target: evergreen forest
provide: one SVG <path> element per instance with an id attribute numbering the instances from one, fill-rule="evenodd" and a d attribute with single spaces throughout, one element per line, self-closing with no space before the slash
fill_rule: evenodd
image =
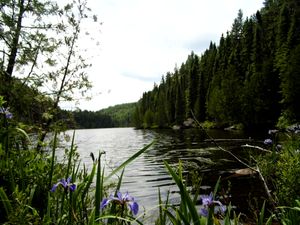
<path id="1" fill-rule="evenodd" d="M 149 218 L 159 225 L 174 224 L 217 225 L 243 224 L 272 225 L 279 224 L 300 225 L 300 124 L 300 106 L 298 102 L 300 95 L 300 0 L 265 0 L 264 7 L 249 18 L 243 18 L 243 12 L 239 11 L 230 31 L 222 35 L 218 44 L 211 42 L 208 48 L 199 56 L 192 51 L 183 64 L 162 77 L 160 84 L 155 84 L 153 90 L 144 93 L 139 102 L 118 105 L 95 112 L 62 110 L 61 103 L 79 101 L 90 97 L 88 93 L 92 86 L 88 73 L 91 63 L 84 53 L 87 49 L 81 43 L 81 37 L 97 45 L 98 41 L 88 33 L 86 23 L 96 31 L 101 24 L 88 6 L 87 0 L 60 1 L 48 0 L 0 0 L 0 7 L 0 224 L 40 224 L 44 225 L 63 224 L 97 225 L 102 224 L 147 224 Z M 219 126 L 239 125 L 249 128 L 278 126 L 286 129 L 269 129 L 269 138 L 258 145 L 243 145 L 242 149 L 246 156 L 241 159 L 235 155 L 235 149 L 226 150 L 207 135 L 215 146 L 208 149 L 186 149 L 197 150 L 197 158 L 190 164 L 183 164 L 186 159 L 183 155 L 177 164 L 168 155 L 180 153 L 185 144 L 177 148 L 167 148 L 169 153 L 161 155 L 155 154 L 163 149 L 153 135 L 142 135 L 141 149 L 135 151 L 136 145 L 127 139 L 130 156 L 124 156 L 123 151 L 111 143 L 114 150 L 112 154 L 121 156 L 116 165 L 107 160 L 105 151 L 92 149 L 84 139 L 89 158 L 81 158 L 75 137 L 75 130 L 69 135 L 65 131 L 71 128 L 88 128 L 134 126 L 141 128 L 161 128 L 185 124 L 193 119 L 202 122 L 211 122 Z M 232 176 L 258 177 L 257 187 L 265 194 L 258 199 L 250 195 L 254 202 L 249 202 L 249 215 L 237 213 L 230 203 L 232 183 L 225 177 L 215 178 L 215 186 L 201 190 L 200 170 L 209 177 L 206 165 L 213 166 L 218 165 L 207 157 L 218 154 L 223 162 L 235 162 L 240 164 Z M 147 177 L 158 183 L 158 191 L 156 204 L 149 209 L 142 208 L 131 193 L 123 192 L 123 175 L 136 179 L 143 170 L 142 163 L 151 160 L 158 170 L 150 171 L 161 174 L 167 185 L 174 184 L 176 188 L 165 193 L 161 193 L 159 181 L 152 176 Z M 149 150 L 141 162 L 131 171 L 124 168 Z M 162 161 L 166 173 L 161 171 L 158 161 Z M 187 174 L 186 166 L 193 167 L 193 173 Z M 224 181 L 229 184 L 228 190 L 223 189 Z M 223 158 L 223 154 L 229 154 L 232 159 Z M 244 192 L 243 186 L 236 186 L 239 191 Z M 169 198 L 169 194 L 176 194 L 176 199 Z M 143 192 L 145 186 L 138 186 L 139 191 Z M 119 142 L 117 135 L 112 142 Z M 89 141 L 98 141 L 96 136 Z M 135 183 L 127 182 L 132 188 Z M 255 150 L 254 154 L 245 148 Z"/>
<path id="2" fill-rule="evenodd" d="M 174 71 L 168 72 L 161 78 L 160 84 L 155 84 L 153 90 L 144 93 L 137 105 L 134 117 L 135 127 L 169 127 L 173 125 L 180 125 L 189 118 L 194 118 L 200 122 L 211 121 L 220 126 L 227 126 L 239 124 L 246 128 L 283 126 L 297 122 L 300 118 L 300 106 L 299 102 L 300 90 L 300 2 L 296 0 L 265 0 L 263 8 L 250 17 L 244 18 L 241 9 L 232 25 L 231 30 L 221 36 L 218 45 L 211 42 L 209 46 L 200 56 L 192 52 L 180 67 L 175 67 Z"/>
<path id="3" fill-rule="evenodd" d="M 132 120 L 135 107 L 136 103 L 126 103 L 123 104 L 112 106 L 95 112 L 86 110 L 80 110 L 72 112 L 73 117 L 77 128 L 99 128 L 122 127 L 130 127 L 134 125 Z"/>

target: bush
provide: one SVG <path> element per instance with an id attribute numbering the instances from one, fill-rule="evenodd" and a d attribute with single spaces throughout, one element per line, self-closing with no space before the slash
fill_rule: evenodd
<path id="1" fill-rule="evenodd" d="M 275 174 L 276 178 L 275 180 L 275 184 L 277 188 L 277 194 L 280 205 L 286 205 L 291 206 L 295 199 L 300 199 L 300 142 L 297 137 L 284 145 L 282 150 L 279 155 L 278 160 L 276 164 L 276 170 Z"/>
<path id="2" fill-rule="evenodd" d="M 295 200 L 300 198 L 300 140 L 297 134 L 293 134 L 289 133 L 288 139 L 282 141 L 282 145 L 277 143 L 278 135 L 273 135 L 273 139 L 266 139 L 265 143 L 271 151 L 271 153 L 266 154 L 258 158 L 258 165 L 261 170 L 263 175 L 267 181 L 277 199 L 278 206 L 279 205 L 293 206 Z"/>

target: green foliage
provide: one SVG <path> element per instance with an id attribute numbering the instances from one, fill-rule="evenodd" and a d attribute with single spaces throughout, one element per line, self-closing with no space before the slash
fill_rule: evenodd
<path id="1" fill-rule="evenodd" d="M 125 167 L 146 151 L 153 143 L 147 145 L 127 159 L 117 168 L 112 171 L 107 175 L 104 174 L 104 169 L 101 164 L 101 157 L 103 153 L 99 152 L 98 159 L 93 158 L 93 167 L 88 171 L 80 166 L 76 149 L 74 132 L 70 145 L 66 150 L 62 161 L 58 162 L 56 158 L 56 152 L 58 144 L 57 134 L 54 134 L 54 138 L 47 152 L 41 152 L 31 148 L 30 139 L 26 132 L 17 127 L 13 122 L 9 113 L 2 108 L 0 122 L 5 125 L 0 131 L 1 135 L 0 142 L 0 178 L 0 203 L 1 223 L 8 224 L 129 224 L 133 223 L 144 224 L 140 221 L 144 213 L 134 217 L 126 201 L 132 201 L 131 197 L 118 202 L 113 202 L 105 209 L 100 207 L 107 194 L 107 180 L 121 171 L 114 195 L 120 190 Z M 203 206 L 209 213 L 204 216 L 197 206 L 199 192 L 191 194 L 184 179 L 180 162 L 176 170 L 165 162 L 166 168 L 178 187 L 181 201 L 179 206 L 171 205 L 168 199 L 163 203 L 159 192 L 159 213 L 156 224 L 197 224 L 202 225 L 239 224 L 239 217 L 234 214 L 230 205 L 226 207 L 227 211 L 225 215 L 214 215 L 216 205 L 222 204 L 215 200 L 219 186 L 219 180 L 211 197 L 206 204 L 202 195 Z M 298 198 L 298 176 L 299 172 L 298 159 L 299 140 L 296 138 L 284 146 L 283 151 L 279 154 L 274 150 L 270 155 L 276 160 L 274 174 L 278 177 L 277 184 L 278 189 L 277 193 L 278 199 L 287 204 Z M 290 204 L 291 208 L 281 206 L 281 221 L 286 224 L 297 224 L 299 216 L 299 200 L 294 204 Z M 265 218 L 265 203 L 258 218 L 257 224 L 270 224 L 275 215 L 272 215 L 269 219 Z M 0 97 L 0 104 L 5 103 Z M 28 141 L 21 145 L 24 140 Z"/>
<path id="2" fill-rule="evenodd" d="M 72 112 L 73 118 L 74 116 L 75 127 L 80 128 L 87 128 L 85 129 L 92 128 L 103 128 L 112 127 L 114 126 L 112 118 L 110 116 L 103 114 L 99 112 L 93 112 L 85 110 L 83 111 L 76 111 Z"/>
<path id="3" fill-rule="evenodd" d="M 282 147 L 277 146 L 276 138 L 274 141 L 272 153 L 266 155 L 258 160 L 258 164 L 262 171 L 262 172 L 268 183 L 273 190 L 274 194 L 276 197 L 279 205 L 292 206 L 295 199 L 299 199 L 300 197 L 299 193 L 300 191 L 299 187 L 300 183 L 299 184 L 300 176 L 299 178 L 300 170 L 300 157 L 299 155 L 300 141 L 298 136 L 292 133 L 292 139 L 288 139 L 283 143 Z"/>
<path id="4" fill-rule="evenodd" d="M 31 1 L 1 1 L 0 14 L 1 27 L 0 42 L 2 47 L 0 61 L 0 84 L 0 96 L 0 122 L 0 222 L 6 224 L 67 224 L 142 223 L 125 210 L 114 205 L 108 210 L 100 211 L 100 203 L 106 194 L 106 180 L 122 170 L 116 191 L 120 189 L 125 166 L 148 149 L 151 144 L 146 146 L 128 159 L 105 178 L 101 164 L 101 152 L 90 172 L 80 165 L 73 136 L 71 146 L 66 149 L 63 161 L 59 163 L 56 158 L 57 142 L 57 132 L 65 128 L 62 123 L 66 118 L 62 116 L 59 107 L 61 100 L 74 100 L 74 91 L 84 95 L 91 86 L 85 71 L 89 64 L 80 54 L 77 43 L 82 27 L 82 21 L 89 18 L 96 22 L 96 18 L 86 14 L 87 8 L 86 1 L 78 1 L 60 8 L 53 1 Z M 245 21 L 240 10 L 231 30 L 221 37 L 218 47 L 213 42 L 200 58 L 193 51 L 181 66 L 166 74 L 159 85 L 155 84 L 153 90 L 145 93 L 137 105 L 134 115 L 136 127 L 168 127 L 175 124 L 180 125 L 194 113 L 197 120 L 201 122 L 209 120 L 226 124 L 240 123 L 250 127 L 257 125 L 273 125 L 277 122 L 281 126 L 300 121 L 300 110 L 298 102 L 300 93 L 299 74 L 300 42 L 299 5 L 296 0 L 282 1 L 266 0 L 264 8 Z M 296 138 L 284 143 L 282 150 L 276 149 L 274 143 L 272 151 L 258 162 L 279 203 L 287 207 L 280 207 L 282 224 L 299 224 L 300 173 L 299 140 Z M 196 204 L 198 195 L 191 196 L 184 181 L 180 164 L 177 172 L 169 164 L 165 163 L 167 170 L 179 188 L 181 200 L 179 207 L 169 204 L 168 200 L 163 204 L 159 193 L 159 224 L 220 224 L 219 220 L 213 213 L 213 208 L 209 209 L 208 219 L 198 215 Z M 93 126 L 101 121 L 102 126 L 130 126 L 134 106 L 129 104 L 110 108 L 96 113 L 84 112 L 74 117 L 86 126 Z M 224 224 L 238 224 L 238 217 L 230 218 L 231 207 L 229 205 L 224 220 Z M 47 133 L 54 131 L 54 140 L 47 145 L 44 141 Z M 25 130 L 35 131 L 40 134 L 32 142 Z M 265 222 L 265 204 L 256 223 L 261 224 Z M 50 193 L 51 186 L 58 181 L 56 190 Z M 43 93 L 45 86 L 52 88 L 49 92 Z M 44 21 L 64 21 L 49 24 Z M 23 18 L 30 18 L 27 22 Z"/>
<path id="5" fill-rule="evenodd" d="M 125 161 L 117 168 L 111 172 L 106 176 L 104 176 L 104 170 L 101 166 L 101 155 L 104 153 L 99 153 L 98 159 L 94 159 L 94 163 L 91 171 L 87 171 L 85 168 L 81 169 L 76 151 L 76 147 L 74 142 L 75 132 L 71 141 L 70 147 L 66 149 L 64 157 L 58 162 L 56 158 L 56 154 L 58 142 L 56 133 L 52 144 L 52 151 L 46 152 L 40 152 L 35 149 L 30 149 L 28 143 L 24 144 L 27 148 L 21 149 L 17 143 L 20 137 L 16 130 L 20 130 L 22 137 L 30 138 L 25 132 L 17 128 L 10 129 L 11 124 L 7 124 L 6 128 L 1 127 L 0 133 L 6 131 L 6 136 L 1 136 L 0 141 L 0 178 L 0 211 L 1 215 L 0 222 L 6 224 L 99 224 L 100 220 L 105 220 L 105 215 L 100 213 L 100 204 L 103 198 L 108 179 L 126 167 L 131 162 L 147 150 L 153 143 L 146 146 Z M 6 120 L 1 111 L 1 116 L 0 120 Z M 119 191 L 121 184 L 121 178 L 117 187 Z M 7 144 L 6 140 L 8 136 L 11 141 Z M 57 185 L 51 186 L 58 181 Z M 96 186 L 92 185 L 95 180 Z M 2 146 L 6 146 L 3 150 Z M 76 185 L 75 188 L 71 185 Z M 130 221 L 133 219 L 129 217 Z"/>
<path id="6" fill-rule="evenodd" d="M 275 173 L 276 178 L 277 194 L 278 198 L 281 205 L 289 205 L 293 204 L 294 199 L 300 199 L 300 157 L 299 153 L 300 145 L 300 140 L 293 140 L 284 146 L 283 150 L 280 154 L 277 162 L 276 163 L 276 167 L 277 169 Z"/>
<path id="7" fill-rule="evenodd" d="M 151 110 L 147 110 L 144 116 L 143 123 L 143 127 L 146 128 L 151 128 L 153 126 L 154 120 L 154 114 Z"/>
<path id="8" fill-rule="evenodd" d="M 133 116 L 135 108 L 136 103 L 129 103 L 125 104 L 122 104 L 110 107 L 94 112 L 85 110 L 83 111 L 80 110 L 71 112 L 74 118 L 75 123 L 77 128 L 97 128 L 120 127 L 128 127 L 133 126 Z"/>
<path id="9" fill-rule="evenodd" d="M 299 200 L 295 200 L 293 207 L 280 207 L 281 213 L 282 213 L 282 217 L 281 220 L 282 224 L 287 225 L 295 225 L 300 223 L 300 202 Z"/>
<path id="10" fill-rule="evenodd" d="M 121 104 L 113 106 L 100 110 L 99 112 L 112 118 L 113 123 L 113 127 L 128 127 L 133 126 L 132 120 L 135 107 L 136 103 L 123 103 L 125 104 Z"/>
<path id="11" fill-rule="evenodd" d="M 19 122 L 24 122 L 35 125 L 34 129 L 40 131 L 38 145 L 40 151 L 47 133 L 59 129 L 63 129 L 62 124 L 64 120 L 59 120 L 60 113 L 59 104 L 62 100 L 67 101 L 75 100 L 75 96 L 84 96 L 91 85 L 85 70 L 90 65 L 82 55 L 82 51 L 77 44 L 82 30 L 82 22 L 88 20 L 95 21 L 95 16 L 90 15 L 90 10 L 87 6 L 87 1 L 73 1 L 73 3 L 65 6 L 59 7 L 55 1 L 17 1 L 5 1 L 1 3 L 0 14 L 1 28 L 0 43 L 2 47 L 0 61 L 0 80 L 1 84 L 6 84 L 0 86 L 0 95 L 3 95 L 6 101 L 5 106 L 10 108 Z"/>
<path id="12" fill-rule="evenodd" d="M 224 224 L 227 225 L 232 225 L 230 224 L 239 225 L 239 216 L 232 212 L 231 206 L 226 206 L 226 215 L 215 215 L 215 206 L 221 203 L 212 199 L 208 200 L 209 199 L 203 200 L 207 197 L 202 197 L 202 204 L 205 205 L 205 201 L 213 201 L 208 204 L 208 215 L 201 215 L 201 209 L 200 213 L 197 207 L 198 193 L 195 193 L 193 197 L 191 195 L 188 190 L 183 178 L 182 171 L 182 166 L 180 162 L 177 171 L 170 166 L 166 161 L 165 164 L 167 170 L 172 177 L 178 187 L 181 199 L 179 206 L 174 206 L 169 203 L 167 197 L 166 203 L 162 205 L 160 193 L 159 191 L 159 207 L 160 211 L 159 218 L 156 223 L 161 225 L 166 224 L 183 224 L 216 225 Z M 211 196 L 216 197 L 217 195 L 220 183 L 220 178 L 215 185 L 214 193 L 211 193 Z"/>
<path id="13" fill-rule="evenodd" d="M 249 18 L 243 19 L 242 10 L 238 12 L 237 18 L 233 22 L 231 31 L 221 36 L 218 46 L 211 42 L 207 50 L 199 57 L 192 51 L 180 68 L 175 68 L 173 72 L 168 72 L 162 79 L 160 85 L 155 85 L 152 91 L 145 93 L 137 105 L 135 118 L 149 118 L 151 112 L 166 122 L 164 123 L 158 120 L 151 121 L 153 126 L 163 127 L 169 127 L 175 124 L 180 125 L 191 116 L 192 111 L 196 119 L 201 122 L 208 120 L 227 125 L 242 124 L 247 128 L 267 126 L 275 126 L 278 120 L 280 124 L 285 120 L 290 124 L 299 121 L 300 114 L 298 100 L 300 96 L 299 71 L 299 52 L 300 35 L 298 27 L 300 14 L 299 5 L 296 1 L 268 1 L 262 9 Z M 141 119 L 135 127 L 141 127 Z"/>
<path id="14" fill-rule="evenodd" d="M 257 225 L 271 225 L 272 223 L 273 215 L 271 216 L 266 220 L 265 215 L 265 203 L 264 201 L 261 211 L 259 213 L 258 222 L 257 220 Z"/>
<path id="15" fill-rule="evenodd" d="M 170 175 L 171 175 L 179 189 L 181 196 L 181 202 L 180 209 L 178 210 L 176 209 L 177 218 L 176 218 L 170 213 L 168 213 L 169 218 L 173 221 L 176 223 L 174 224 L 180 224 L 184 221 L 184 224 L 189 224 L 193 221 L 193 224 L 200 224 L 200 219 L 196 208 L 195 207 L 195 200 L 197 199 L 192 200 L 188 192 L 187 191 L 186 185 L 183 183 L 182 170 L 181 164 L 179 164 L 179 167 L 178 176 L 175 172 L 165 161 L 165 165 Z"/>

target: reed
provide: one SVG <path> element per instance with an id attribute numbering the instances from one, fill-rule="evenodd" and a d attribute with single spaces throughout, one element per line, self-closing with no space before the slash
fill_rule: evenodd
<path id="1" fill-rule="evenodd" d="M 77 160 L 75 138 L 75 130 L 73 134 L 71 144 L 65 156 L 66 162 L 57 162 L 56 153 L 58 146 L 58 133 L 54 133 L 51 151 L 47 152 L 42 152 L 30 148 L 30 139 L 26 132 L 10 121 L 10 117 L 3 115 L 0 119 L 0 123 L 5 126 L 0 127 L 0 171 L 1 175 L 0 184 L 0 222 L 6 224 L 80 224 L 84 225 L 107 224 L 147 224 L 143 219 L 149 211 L 144 213 L 139 213 L 139 205 L 129 193 L 120 193 L 122 182 L 126 167 L 150 148 L 156 142 L 154 141 L 139 150 L 106 175 L 100 158 L 104 153 L 100 151 L 96 160 L 92 155 L 93 165 L 90 172 Z M 180 205 L 174 205 L 169 202 L 169 192 L 164 203 L 162 199 L 163 194 L 158 188 L 158 205 L 152 207 L 158 209 L 156 225 L 176 224 L 215 225 L 240 225 L 240 216 L 236 215 L 230 204 L 226 207 L 218 200 L 218 192 L 220 185 L 220 178 L 216 184 L 213 192 L 208 195 L 200 195 L 199 190 L 192 195 L 189 191 L 183 175 L 183 167 L 180 161 L 175 169 L 165 161 L 164 164 L 167 171 L 174 181 L 178 188 L 180 196 Z M 280 219 L 275 213 L 266 218 L 266 205 L 264 202 L 257 220 L 258 225 L 270 225 L 275 218 L 285 224 L 299 224 L 300 206 L 300 201 L 295 199 L 294 206 L 276 208 L 280 211 Z M 111 195 L 107 193 L 110 180 L 114 175 L 118 177 L 116 185 Z M 284 156 L 288 158 L 291 154 L 295 159 L 298 154 L 293 145 Z M 198 205 L 199 201 L 202 201 L 202 205 Z M 297 142 L 297 149 L 300 144 Z"/>

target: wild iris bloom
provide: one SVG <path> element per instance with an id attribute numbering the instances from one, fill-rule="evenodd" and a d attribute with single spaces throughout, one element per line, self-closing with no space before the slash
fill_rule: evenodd
<path id="1" fill-rule="evenodd" d="M 55 191 L 59 185 L 64 186 L 62 187 L 66 190 L 70 190 L 72 192 L 76 190 L 76 184 L 72 183 L 71 184 L 71 179 L 70 177 L 66 179 L 61 179 L 58 183 L 54 184 L 51 190 L 51 192 L 55 192 Z"/>
<path id="2" fill-rule="evenodd" d="M 223 206 L 221 202 L 213 200 L 213 195 L 211 192 L 210 195 L 202 195 L 200 196 L 202 200 L 203 208 L 200 209 L 200 214 L 203 216 L 208 217 L 209 213 L 209 209 L 215 206 L 216 205 L 218 205 L 218 207 L 214 209 L 215 212 L 213 213 L 224 213 L 226 209 L 226 206 Z"/>
<path id="3" fill-rule="evenodd" d="M 102 200 L 100 208 L 102 209 L 107 206 L 110 202 L 114 202 L 118 204 L 123 206 L 128 205 L 130 209 L 133 213 L 135 215 L 138 213 L 139 207 L 137 203 L 138 202 L 135 202 L 133 197 L 128 194 L 128 192 L 127 192 L 123 195 L 118 191 L 117 193 L 117 197 L 115 197 L 112 195 L 109 196 L 109 198 L 106 198 Z"/>
<path id="4" fill-rule="evenodd" d="M 265 145 L 271 145 L 272 144 L 272 140 L 270 139 L 265 139 L 264 142 Z"/>
<path id="5" fill-rule="evenodd" d="M 271 130 L 270 131 L 269 129 L 268 134 L 271 135 L 278 133 L 279 131 L 275 129 Z"/>
<path id="6" fill-rule="evenodd" d="M 12 119 L 13 116 L 11 112 L 9 112 L 8 108 L 0 107 L 0 113 L 6 115 L 4 116 L 8 119 Z"/>
<path id="7" fill-rule="evenodd" d="M 282 149 L 282 145 L 278 144 L 276 146 L 276 150 L 279 151 Z"/>

